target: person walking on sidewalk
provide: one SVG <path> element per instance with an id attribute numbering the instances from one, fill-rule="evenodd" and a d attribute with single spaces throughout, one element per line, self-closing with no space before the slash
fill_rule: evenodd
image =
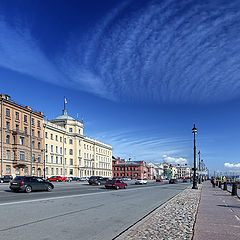
<path id="1" fill-rule="evenodd" d="M 213 189 L 214 187 L 215 189 L 216 183 L 216 179 L 214 177 L 211 181 Z"/>

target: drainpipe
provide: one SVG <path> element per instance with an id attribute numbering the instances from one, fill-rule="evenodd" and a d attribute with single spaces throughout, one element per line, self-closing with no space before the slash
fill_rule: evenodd
<path id="1" fill-rule="evenodd" d="M 30 169 L 31 172 L 30 173 L 32 177 L 32 167 L 33 169 L 32 163 L 33 165 L 32 160 L 32 110 L 30 113 L 30 153 L 31 167 L 31 171 Z"/>
<path id="2" fill-rule="evenodd" d="M 45 174 L 46 170 L 46 153 L 45 138 L 45 130 L 46 126 L 44 122 L 43 123 L 43 130 L 44 128 L 43 135 L 43 148 L 44 158 L 43 156 L 44 164 L 44 170 L 43 168 L 44 176 L 44 180 L 46 177 L 46 172 Z"/>
<path id="3" fill-rule="evenodd" d="M 3 98 L 1 98 L 1 177 L 3 177 Z"/>

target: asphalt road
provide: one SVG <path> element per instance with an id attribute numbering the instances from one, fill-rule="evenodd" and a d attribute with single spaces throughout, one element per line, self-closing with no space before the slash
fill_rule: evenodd
<path id="1" fill-rule="evenodd" d="M 33 192 L 29 194 L 25 193 L 15 193 L 8 190 L 8 184 L 0 184 L 0 239 L 23 240 L 30 239 L 47 240 L 66 240 L 70 239 L 81 240 L 105 240 L 112 239 L 133 224 L 146 215 L 155 208 L 165 202 L 190 185 L 187 183 L 169 184 L 150 182 L 146 185 L 141 186 L 130 183 L 127 189 L 115 190 L 106 189 L 102 186 L 89 186 L 88 184 L 72 182 L 74 183 L 56 183 L 55 188 L 53 192 Z"/>

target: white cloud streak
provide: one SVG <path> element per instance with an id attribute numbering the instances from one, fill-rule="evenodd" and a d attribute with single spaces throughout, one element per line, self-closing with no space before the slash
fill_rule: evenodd
<path id="1" fill-rule="evenodd" d="M 157 162 L 166 160 L 166 161 L 170 160 L 174 162 L 185 163 L 185 158 L 168 158 L 165 156 L 174 156 L 185 155 L 188 150 L 192 140 L 183 138 L 177 137 L 168 138 L 160 137 L 155 134 L 139 131 L 123 130 L 125 131 L 112 131 L 99 133 L 95 134 L 94 138 L 107 143 L 113 146 L 113 155 L 116 157 L 120 157 L 128 159 L 130 157 L 134 160 L 141 160 Z"/>
<path id="2" fill-rule="evenodd" d="M 224 162 L 224 167 L 229 168 L 240 168 L 240 163 L 235 164 L 231 163 L 227 163 L 229 162 L 225 163 Z"/>
<path id="3" fill-rule="evenodd" d="M 170 164 L 176 165 L 180 164 L 178 165 L 183 165 L 188 164 L 188 160 L 186 158 L 178 157 L 172 157 L 165 155 L 163 155 L 163 161 L 164 161 Z"/>
<path id="4" fill-rule="evenodd" d="M 51 83 L 88 92 L 114 101 L 131 102 L 154 102 L 158 103 L 169 102 L 218 102 L 236 98 L 240 96 L 240 70 L 239 66 L 240 58 L 240 11 L 236 11 L 240 6 L 240 2 L 236 0 L 230 1 L 216 1 L 210 2 L 206 0 L 198 1 L 193 0 L 133 1 L 125 0 L 105 16 L 87 33 L 80 33 L 75 28 L 70 37 L 66 35 L 66 45 L 62 46 L 62 50 L 53 54 L 51 58 L 42 50 L 41 45 L 34 37 L 32 29 L 21 22 L 21 13 L 17 23 L 10 25 L 1 11 L 0 20 L 0 66 Z"/>

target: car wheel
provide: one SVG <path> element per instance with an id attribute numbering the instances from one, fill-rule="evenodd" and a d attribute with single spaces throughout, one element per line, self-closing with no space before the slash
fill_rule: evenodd
<path id="1" fill-rule="evenodd" d="M 47 191 L 50 192 L 54 189 L 49 185 L 47 188 Z"/>
<path id="2" fill-rule="evenodd" d="M 32 190 L 31 186 L 26 186 L 25 191 L 26 193 L 30 193 Z"/>
<path id="3" fill-rule="evenodd" d="M 124 188 L 125 189 L 128 187 L 125 185 Z"/>
<path id="4" fill-rule="evenodd" d="M 119 188 L 119 186 L 116 186 L 116 190 L 120 189 Z"/>
<path id="5" fill-rule="evenodd" d="M 97 185 L 100 185 L 102 183 L 98 182 Z"/>
<path id="6" fill-rule="evenodd" d="M 56 182 L 59 182 L 59 180 L 56 180 Z"/>

